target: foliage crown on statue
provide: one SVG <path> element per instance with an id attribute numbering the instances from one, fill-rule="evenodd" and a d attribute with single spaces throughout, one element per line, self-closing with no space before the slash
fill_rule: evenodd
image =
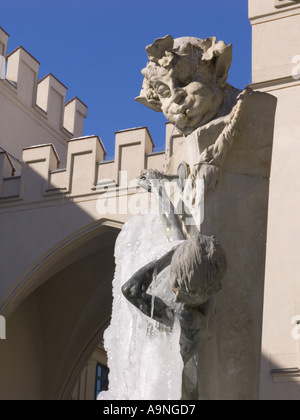
<path id="1" fill-rule="evenodd" d="M 194 37 L 183 37 L 175 39 L 170 35 L 165 36 L 167 37 L 157 39 L 154 43 L 146 47 L 146 51 L 150 60 L 146 68 L 142 70 L 144 78 L 143 88 L 139 97 L 136 98 L 137 101 L 158 112 L 162 112 L 161 105 L 161 101 L 155 87 L 155 81 L 169 72 L 175 73 L 183 86 L 192 81 L 194 75 L 198 73 L 198 69 L 202 65 L 208 66 L 211 73 L 216 74 L 216 82 L 220 88 L 224 89 L 226 85 L 229 71 L 232 60 L 232 43 L 228 46 L 222 41 L 217 42 L 216 37 L 210 37 L 205 39 L 201 39 Z"/>

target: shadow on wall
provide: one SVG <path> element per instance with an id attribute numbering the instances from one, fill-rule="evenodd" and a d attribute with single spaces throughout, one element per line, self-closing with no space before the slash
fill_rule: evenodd
<path id="1" fill-rule="evenodd" d="M 290 400 L 300 400 L 300 367 L 298 361 L 298 366 L 295 366 L 296 363 L 281 365 L 274 363 L 274 358 L 263 355 L 261 363 L 260 400 L 281 400 L 285 401 Z M 291 359 L 299 360 L 299 355 L 290 355 L 282 355 L 286 360 L 293 358 Z M 295 371 L 299 368 L 299 372 Z"/>
<path id="2" fill-rule="evenodd" d="M 22 201 L 0 200 L 0 313 L 6 317 L 6 340 L 0 340 L 0 399 L 9 400 L 69 399 L 76 383 L 85 365 L 102 339 L 103 333 L 111 317 L 112 287 L 115 266 L 114 261 L 114 244 L 123 223 L 113 220 L 103 219 L 96 211 L 96 203 L 98 196 L 72 198 L 60 194 L 45 198 L 42 193 L 45 180 L 34 168 L 27 168 L 26 181 L 28 185 L 23 185 L 24 197 Z"/>

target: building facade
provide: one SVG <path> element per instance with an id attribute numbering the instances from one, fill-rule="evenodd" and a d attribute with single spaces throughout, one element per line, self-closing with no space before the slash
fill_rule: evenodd
<path id="1" fill-rule="evenodd" d="M 0 28 L 0 56 L 6 58 L 1 60 L 0 103 L 0 313 L 6 319 L 6 340 L 0 340 L 0 399 L 92 399 L 105 381 L 106 356 L 101 343 L 111 315 L 112 281 L 114 274 L 114 244 L 123 225 L 130 216 L 148 205 L 148 194 L 137 189 L 135 179 L 143 168 L 163 169 L 165 160 L 170 158 L 184 140 L 171 124 L 166 125 L 166 153 L 153 153 L 154 143 L 146 127 L 116 132 L 115 160 L 105 161 L 105 148 L 99 136 L 82 137 L 84 120 L 87 116 L 87 107 L 77 97 L 65 104 L 66 87 L 51 74 L 38 80 L 39 62 L 21 47 L 7 55 L 9 35 Z M 298 213 L 298 153 L 300 133 L 299 107 L 300 71 L 300 5 L 298 1 L 272 0 L 249 0 L 249 15 L 253 30 L 253 89 L 270 93 L 278 98 L 270 186 L 268 234 L 261 361 L 260 399 L 300 399 L 300 362 L 298 324 L 300 317 L 299 282 L 298 233 L 300 229 Z"/>
<path id="2" fill-rule="evenodd" d="M 300 5 L 298 1 L 276 0 L 249 0 L 249 12 L 253 35 L 253 70 L 252 88 L 272 94 L 278 99 L 276 113 L 270 186 L 266 267 L 263 324 L 261 366 L 260 399 L 300 399 L 300 376 L 299 372 L 300 362 L 298 325 L 300 317 L 300 306 L 299 302 L 300 290 L 298 281 L 300 269 L 298 256 L 299 242 L 299 188 L 298 165 L 300 130 L 299 106 L 300 96 Z"/>

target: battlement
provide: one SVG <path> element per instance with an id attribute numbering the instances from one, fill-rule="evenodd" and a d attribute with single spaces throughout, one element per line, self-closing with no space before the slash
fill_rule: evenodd
<path id="1" fill-rule="evenodd" d="M 87 116 L 87 107 L 78 98 L 74 98 L 66 104 L 65 102 L 67 89 L 55 76 L 49 74 L 42 79 L 38 81 L 38 75 L 40 63 L 29 53 L 23 47 L 19 47 L 6 57 L 7 63 L 6 79 L 16 87 L 18 99 L 29 108 L 34 107 L 38 107 L 43 110 L 48 121 L 52 128 L 57 131 L 63 131 L 63 135 L 70 134 L 74 136 L 82 135 L 83 129 L 83 121 Z M 6 51 L 8 45 L 3 43 L 2 50 Z M 2 38 L 0 34 L 0 43 Z"/>
<path id="2" fill-rule="evenodd" d="M 16 119 L 20 118 L 20 108 L 27 117 L 31 118 L 30 123 L 28 119 L 28 126 L 32 129 L 33 135 L 36 139 L 30 140 L 36 143 L 41 140 L 41 129 L 34 126 L 38 125 L 48 132 L 48 139 L 60 149 L 60 153 L 63 154 L 62 148 L 66 149 L 68 140 L 72 138 L 82 136 L 84 119 L 87 117 L 87 106 L 76 97 L 66 104 L 66 97 L 67 87 L 62 84 L 55 76 L 49 74 L 40 80 L 38 78 L 40 63 L 25 49 L 20 46 L 11 53 L 7 55 L 7 50 L 9 35 L 0 27 L 0 101 L 3 102 L 11 101 L 9 107 L 15 106 L 14 113 L 10 108 L 10 117 Z M 8 141 L 3 134 L 0 139 L 0 144 L 10 151 L 11 153 L 15 154 L 13 143 L 2 143 Z M 31 144 L 29 138 L 25 143 L 20 145 L 21 150 Z M 53 142 L 49 137 L 49 133 L 54 138 Z"/>
<path id="3" fill-rule="evenodd" d="M 62 194 L 69 197 L 76 197 L 97 194 L 107 186 L 114 185 L 121 188 L 137 178 L 142 170 L 153 168 L 163 170 L 165 164 L 179 146 L 183 139 L 171 123 L 166 125 L 166 152 L 153 153 L 155 145 L 147 127 L 123 130 L 115 133 L 115 160 L 105 161 L 106 152 L 104 145 L 98 136 L 82 137 L 84 120 L 87 116 L 87 106 L 76 97 L 66 103 L 67 87 L 51 73 L 39 80 L 38 76 L 40 63 L 23 47 L 19 47 L 7 55 L 7 48 L 9 35 L 0 27 L 0 53 L 7 63 L 7 67 L 2 63 L 0 86 L 0 100 L 2 104 L 0 116 L 0 205 L 8 205 L 12 201 L 32 203 L 58 198 Z M 59 167 L 61 160 L 63 167 Z"/>
<path id="4" fill-rule="evenodd" d="M 16 199 L 25 202 L 34 202 L 39 201 L 62 194 L 72 197 L 98 193 L 99 189 L 106 185 L 113 183 L 118 186 L 122 181 L 119 177 L 120 172 L 126 172 L 128 181 L 136 178 L 145 167 L 162 167 L 164 153 L 152 154 L 154 145 L 147 128 L 137 128 L 116 133 L 116 158 L 112 161 L 105 161 L 106 152 L 101 139 L 97 136 L 84 137 L 73 139 L 68 142 L 67 161 L 66 168 L 59 169 L 60 160 L 55 147 L 51 144 L 37 145 L 23 149 L 22 159 L 23 163 L 21 176 L 13 176 L 14 168 L 7 152 L 0 152 L 0 203 L 6 203 Z"/>
<path id="5" fill-rule="evenodd" d="M 142 127 L 116 132 L 116 155 L 114 160 L 105 161 L 106 150 L 99 136 L 81 137 L 68 141 L 67 158 L 66 168 L 59 169 L 60 160 L 57 152 L 53 144 L 36 145 L 24 149 L 22 154 L 23 168 L 20 176 L 14 176 L 14 166 L 8 154 L 0 151 L 0 205 L 4 205 L 16 200 L 26 203 L 30 203 L 57 198 L 62 194 L 67 197 L 79 197 L 97 194 L 113 185 L 120 188 L 127 188 L 139 175 L 143 169 L 150 169 L 154 168 L 163 171 L 165 160 L 165 152 L 153 152 L 154 144 L 147 127 Z M 176 130 L 171 138 L 171 146 L 168 153 L 173 154 L 180 145 L 179 139 L 184 140 Z M 173 125 L 167 124 L 167 134 L 169 134 Z"/>

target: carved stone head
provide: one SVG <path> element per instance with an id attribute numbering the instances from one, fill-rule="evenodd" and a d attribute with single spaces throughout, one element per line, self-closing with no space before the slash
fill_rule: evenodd
<path id="1" fill-rule="evenodd" d="M 218 113 L 224 99 L 224 92 L 232 59 L 232 45 L 227 46 L 223 41 L 216 42 L 216 37 L 208 38 L 204 40 L 192 37 L 186 37 L 173 39 L 171 35 L 158 39 L 146 48 L 147 53 L 150 61 L 142 72 L 144 76 L 143 88 L 137 101 L 158 112 L 163 112 L 169 122 L 173 123 L 184 135 L 188 135 L 196 129 L 212 120 Z"/>

